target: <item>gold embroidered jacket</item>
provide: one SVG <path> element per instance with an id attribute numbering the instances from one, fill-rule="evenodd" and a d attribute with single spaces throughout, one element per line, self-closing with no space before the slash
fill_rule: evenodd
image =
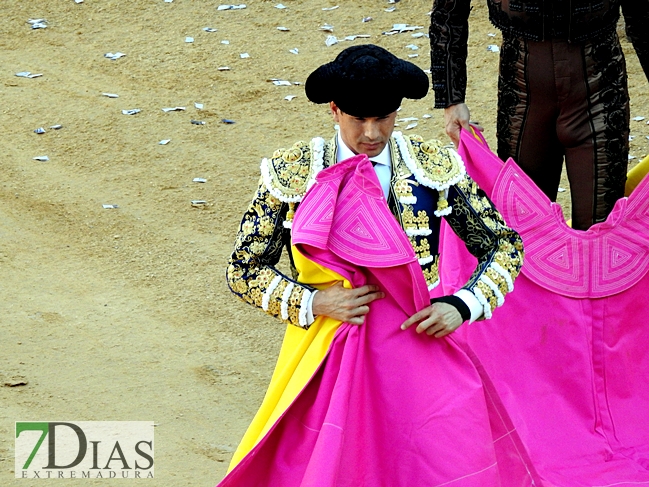
<path id="1" fill-rule="evenodd" d="M 394 131 L 389 144 L 392 162 L 392 175 L 388 204 L 412 243 L 430 290 L 439 284 L 439 239 L 441 216 L 445 219 L 478 260 L 477 268 L 463 288 L 473 293 L 482 306 L 484 318 L 490 318 L 493 310 L 504 303 L 504 295 L 513 289 L 513 281 L 520 271 L 523 258 L 523 246 L 520 236 L 506 224 L 487 196 L 465 172 L 464 165 L 458 154 L 437 141 L 426 141 L 415 135 L 406 136 Z M 297 282 L 290 249 L 290 226 L 295 209 L 321 169 L 336 163 L 337 136 L 328 142 L 319 137 L 307 142 L 297 142 L 291 148 L 277 150 L 271 159 L 262 159 L 260 185 L 242 220 L 227 270 L 227 281 L 232 292 L 243 300 L 290 324 L 307 328 L 307 303 L 314 289 Z M 288 277 L 275 269 L 284 247 L 288 247 L 293 277 Z"/>

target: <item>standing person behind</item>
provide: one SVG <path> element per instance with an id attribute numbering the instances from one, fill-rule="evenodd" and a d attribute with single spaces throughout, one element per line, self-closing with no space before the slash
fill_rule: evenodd
<path id="1" fill-rule="evenodd" d="M 629 102 L 625 61 L 616 30 L 621 8 L 625 19 L 627 30 L 645 73 L 649 73 L 649 38 L 643 28 L 649 25 L 649 0 L 514 0 L 506 1 L 488 0 L 490 20 L 503 34 L 498 85 L 498 111 L 497 122 L 498 156 L 503 160 L 512 157 L 552 201 L 556 201 L 564 157 L 571 190 L 573 228 L 585 230 L 595 223 L 605 220 L 617 200 L 623 196 L 628 162 L 629 118 Z M 431 16 L 430 35 L 433 84 L 436 108 L 445 108 L 446 132 L 457 145 L 461 126 L 468 129 L 470 114 L 465 99 L 467 76 L 466 70 L 468 23 L 471 0 L 435 0 Z"/>

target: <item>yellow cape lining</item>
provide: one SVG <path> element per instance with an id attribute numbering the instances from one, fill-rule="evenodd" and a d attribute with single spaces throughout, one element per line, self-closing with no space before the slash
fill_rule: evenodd
<path id="1" fill-rule="evenodd" d="M 259 442 L 284 413 L 313 376 L 326 356 L 335 334 L 341 322 L 328 317 L 318 316 L 308 330 L 291 325 L 287 327 L 275 369 L 265 396 L 260 407 L 233 456 L 228 471 L 232 470 Z M 299 281 L 319 288 L 326 288 L 337 282 L 342 281 L 345 288 L 352 288 L 351 284 L 340 275 L 307 259 L 293 247 L 292 251 L 296 267 L 299 272 Z"/>

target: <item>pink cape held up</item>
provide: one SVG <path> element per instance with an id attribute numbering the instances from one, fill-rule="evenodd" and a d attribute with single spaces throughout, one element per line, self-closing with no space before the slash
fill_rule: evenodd
<path id="1" fill-rule="evenodd" d="M 355 287 L 376 283 L 387 297 L 374 301 L 362 327 L 341 323 L 325 356 L 313 376 L 259 442 L 250 451 L 221 482 L 218 487 L 413 487 L 450 486 L 454 487 L 533 486 L 536 475 L 492 387 L 485 383 L 469 352 L 448 337 L 439 339 L 416 333 L 414 327 L 404 331 L 399 327 L 408 317 L 429 304 L 429 291 L 411 244 L 387 206 L 373 168 L 366 156 L 358 155 L 322 171 L 296 211 L 292 233 L 294 247 L 313 264 L 336 272 Z"/>

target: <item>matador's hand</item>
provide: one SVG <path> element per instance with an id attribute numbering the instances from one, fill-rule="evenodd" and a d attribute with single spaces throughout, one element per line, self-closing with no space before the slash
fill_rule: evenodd
<path id="1" fill-rule="evenodd" d="M 451 304 L 440 302 L 436 302 L 415 314 L 401 325 L 401 329 L 405 330 L 415 323 L 419 323 L 416 329 L 417 334 L 425 331 L 428 336 L 432 335 L 438 338 L 448 335 L 458 328 L 463 322 L 462 318 L 458 310 Z"/>
<path id="2" fill-rule="evenodd" d="M 341 281 L 334 285 L 323 290 L 319 290 L 315 295 L 313 299 L 312 308 L 313 314 L 317 316 L 326 316 L 347 323 L 358 325 L 363 324 L 366 315 L 369 311 L 369 303 L 377 299 L 383 298 L 385 294 L 379 290 L 378 286 L 372 285 L 367 285 L 354 289 L 345 289 Z"/>

